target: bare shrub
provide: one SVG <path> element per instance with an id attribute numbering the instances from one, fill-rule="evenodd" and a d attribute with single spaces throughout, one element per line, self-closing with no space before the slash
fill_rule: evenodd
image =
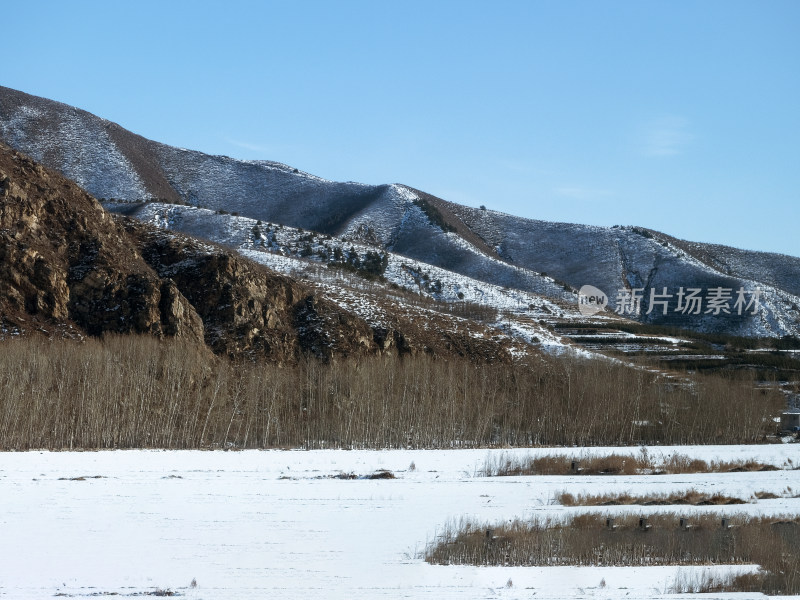
<path id="1" fill-rule="evenodd" d="M 781 497 L 773 492 L 760 491 L 755 493 L 754 495 L 757 499 L 761 500 L 770 499 L 776 499 Z"/>
<path id="2" fill-rule="evenodd" d="M 710 466 L 706 461 L 679 454 L 674 454 L 667 459 L 661 466 L 661 470 L 666 473 L 678 474 L 691 473 L 709 472 Z"/>
<path id="3" fill-rule="evenodd" d="M 733 461 L 712 461 L 710 464 L 705 461 L 688 457 L 688 456 L 676 454 L 671 456 L 661 467 L 664 472 L 673 474 L 694 473 L 762 471 L 778 470 L 779 467 L 752 459 L 741 459 Z"/>
<path id="4" fill-rule="evenodd" d="M 704 570 L 700 573 L 695 573 L 689 574 L 680 570 L 676 576 L 675 580 L 669 588 L 669 592 L 674 593 L 690 593 L 694 594 L 705 593 L 723 593 L 731 589 L 735 576 L 731 574 L 721 575 Z"/>

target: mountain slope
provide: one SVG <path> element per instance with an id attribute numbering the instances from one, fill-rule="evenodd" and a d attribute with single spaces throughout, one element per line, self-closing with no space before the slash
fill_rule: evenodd
<path id="1" fill-rule="evenodd" d="M 574 291 L 589 283 L 606 292 L 611 309 L 623 309 L 616 296 L 621 292 L 644 289 L 640 312 L 627 315 L 646 322 L 740 335 L 779 336 L 800 333 L 800 258 L 680 241 L 663 234 L 635 227 L 595 227 L 533 220 L 453 204 L 399 184 L 375 186 L 328 181 L 276 162 L 239 160 L 171 147 L 139 137 L 114 124 L 72 107 L 0 87 L 0 138 L 69 177 L 99 198 L 132 200 L 154 198 L 314 231 L 387 250 L 479 281 L 577 303 Z M 676 310 L 679 289 L 701 289 L 707 296 L 714 287 L 729 291 L 728 311 L 715 314 L 704 306 L 698 315 Z M 184 218 L 182 231 L 239 247 L 242 242 L 231 242 L 227 233 Z M 758 310 L 738 314 L 732 305 L 739 289 L 747 299 L 759 294 Z M 665 287 L 670 297 L 665 315 L 660 305 L 650 305 L 648 292 L 662 293 Z"/>
<path id="2" fill-rule="evenodd" d="M 379 295 L 360 306 L 350 306 L 339 298 L 353 296 L 335 286 L 327 292 L 290 278 L 224 248 L 106 211 L 97 201 L 71 181 L 0 143 L 0 339 L 31 334 L 72 337 L 113 333 L 178 337 L 192 344 L 205 344 L 218 355 L 290 364 L 310 355 L 324 360 L 381 353 L 455 355 L 488 361 L 511 361 L 509 338 L 480 323 L 387 301 Z M 383 318 L 378 322 L 369 314 L 383 309 Z"/>

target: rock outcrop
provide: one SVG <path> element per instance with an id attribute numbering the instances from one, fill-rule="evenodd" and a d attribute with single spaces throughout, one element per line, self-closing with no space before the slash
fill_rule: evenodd
<path id="1" fill-rule="evenodd" d="M 132 245 L 126 232 L 95 200 L 74 183 L 0 144 L 0 317 L 4 329 L 11 332 L 63 330 L 94 335 L 110 332 L 177 336 L 196 341 L 203 340 L 203 322 L 186 299 L 171 282 L 163 280 L 151 269 Z"/>
<path id="2" fill-rule="evenodd" d="M 316 294 L 307 286 L 240 257 L 228 250 L 200 242 L 189 237 L 157 229 L 128 218 L 118 217 L 147 262 L 161 277 L 174 283 L 192 305 L 204 322 L 206 343 L 217 353 L 235 357 L 245 356 L 269 358 L 280 363 L 307 353 L 325 359 L 376 352 L 378 348 L 374 342 L 371 328 L 362 320 Z"/>

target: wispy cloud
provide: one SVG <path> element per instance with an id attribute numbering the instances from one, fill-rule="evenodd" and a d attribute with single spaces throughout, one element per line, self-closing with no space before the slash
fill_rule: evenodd
<path id="1" fill-rule="evenodd" d="M 227 143 L 240 148 L 256 152 L 268 153 L 271 151 L 268 147 L 257 144 L 251 143 L 244 141 L 235 140 L 230 138 L 226 138 L 225 140 Z"/>
<path id="2" fill-rule="evenodd" d="M 690 123 L 686 118 L 678 116 L 665 116 L 650 122 L 645 128 L 643 153 L 648 156 L 661 157 L 679 155 L 694 138 L 690 128 Z"/>
<path id="3" fill-rule="evenodd" d="M 603 199 L 615 195 L 611 190 L 591 188 L 589 187 L 573 185 L 566 185 L 554 188 L 554 192 L 560 196 L 575 200 L 590 201 Z"/>

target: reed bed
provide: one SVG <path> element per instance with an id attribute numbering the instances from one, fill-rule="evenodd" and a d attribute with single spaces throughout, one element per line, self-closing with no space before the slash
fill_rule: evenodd
<path id="1" fill-rule="evenodd" d="M 495 527 L 467 520 L 447 525 L 424 552 L 425 560 L 433 564 L 454 565 L 527 566 L 622 566 L 756 564 L 761 566 L 760 572 L 715 582 L 726 591 L 758 591 L 770 594 L 795 594 L 800 592 L 800 517 L 755 517 L 743 515 L 727 516 L 710 513 L 685 518 L 673 511 L 643 517 L 632 514 L 611 516 L 600 513 L 587 513 L 560 518 L 552 517 L 518 520 Z"/>
<path id="2" fill-rule="evenodd" d="M 554 445 L 599 445 L 749 443 L 761 442 L 775 428 L 772 419 L 783 407 L 779 393 L 753 387 L 752 382 L 704 376 L 679 387 L 656 375 L 605 361 L 543 357 L 512 365 L 479 363 L 468 359 L 386 355 L 322 363 L 310 358 L 291 365 L 236 363 L 212 355 L 202 346 L 135 336 L 110 336 L 81 342 L 27 339 L 0 341 L 0 449 L 203 448 L 443 448 Z"/>
<path id="3" fill-rule="evenodd" d="M 769 471 L 780 470 L 782 467 L 752 459 L 707 461 L 676 453 L 660 463 L 653 461 L 645 449 L 638 455 L 629 455 L 613 453 L 605 456 L 572 456 L 553 454 L 524 457 L 510 457 L 504 454 L 489 457 L 477 473 L 483 476 L 579 475 L 649 475 Z"/>
<path id="4" fill-rule="evenodd" d="M 750 500 L 718 493 L 712 494 L 705 493 L 695 489 L 690 489 L 683 492 L 661 493 L 655 493 L 640 495 L 634 495 L 626 492 L 616 493 L 588 494 L 574 494 L 567 492 L 562 492 L 556 495 L 555 499 L 556 503 L 566 506 L 603 506 L 626 505 L 644 505 L 648 506 L 661 505 L 691 505 L 695 506 L 714 505 L 728 505 L 745 504 Z M 766 493 L 758 492 L 763 495 L 766 500 Z M 762 499 L 756 493 L 755 498 Z M 773 498 L 779 497 L 773 494 Z"/>

